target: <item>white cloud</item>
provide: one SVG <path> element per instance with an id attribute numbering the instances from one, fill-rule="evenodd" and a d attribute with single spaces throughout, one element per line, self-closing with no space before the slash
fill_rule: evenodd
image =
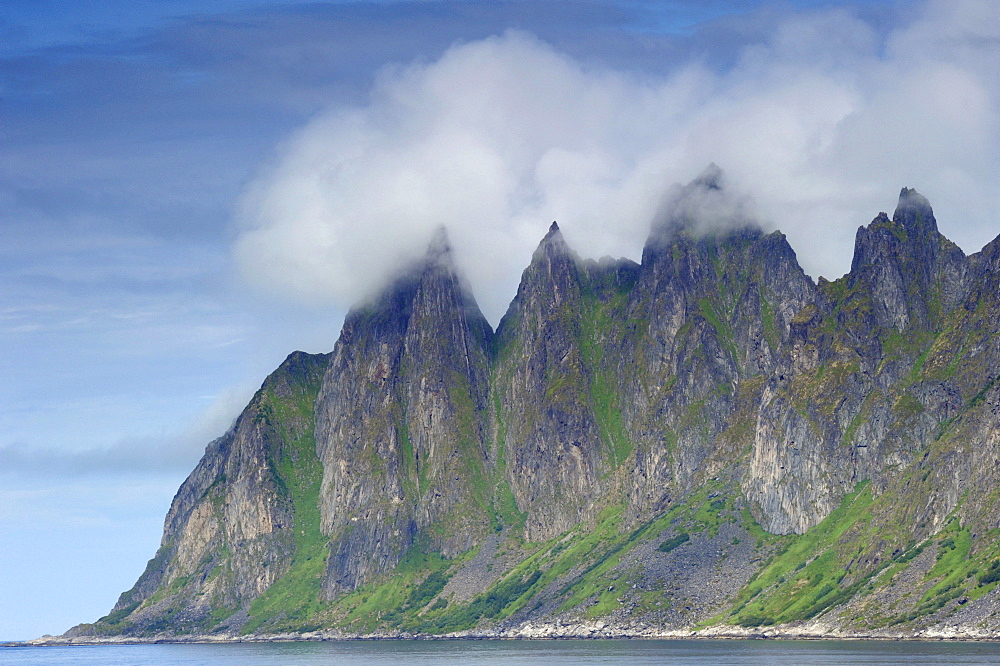
<path id="1" fill-rule="evenodd" d="M 837 277 L 849 267 L 854 228 L 894 205 L 900 186 L 918 187 L 935 204 L 943 232 L 973 252 L 997 233 L 991 213 L 998 205 L 1000 86 L 995 75 L 1000 63 L 1000 16 L 988 2 L 936 1 L 919 6 L 908 23 L 882 37 L 846 8 L 785 15 L 776 20 L 767 39 L 745 47 L 733 68 L 717 73 L 695 64 L 649 78 L 584 65 L 519 31 L 454 47 L 437 61 L 383 69 L 366 107 L 330 109 L 293 136 L 245 196 L 236 254 L 245 275 L 256 284 L 305 302 L 332 302 L 345 306 L 376 291 L 400 264 L 421 253 L 433 227 L 445 224 L 486 315 L 495 323 L 513 295 L 521 271 L 552 218 L 559 221 L 572 245 L 585 256 L 626 255 L 637 259 L 654 213 L 671 184 L 692 179 L 711 161 L 721 165 L 735 188 L 751 194 L 766 226 L 785 230 L 808 272 Z"/>

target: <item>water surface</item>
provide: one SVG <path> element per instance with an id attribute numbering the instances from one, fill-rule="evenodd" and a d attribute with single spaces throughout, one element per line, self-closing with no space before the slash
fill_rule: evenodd
<path id="1" fill-rule="evenodd" d="M 476 641 L 384 640 L 277 643 L 83 646 L 31 648 L 0 648 L 0 664 L 63 665 L 78 666 L 136 664 L 173 665 L 215 664 L 241 666 L 264 664 L 314 665 L 319 664 L 404 664 L 411 666 L 438 664 L 475 664 L 534 665 L 550 663 L 605 664 L 757 665 L 808 664 L 854 665 L 869 664 L 1000 664 L 1000 643 L 892 641 L 699 640 L 640 640 Z"/>

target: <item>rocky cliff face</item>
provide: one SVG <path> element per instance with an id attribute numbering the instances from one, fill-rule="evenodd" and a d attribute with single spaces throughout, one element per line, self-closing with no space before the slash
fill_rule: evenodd
<path id="1" fill-rule="evenodd" d="M 931 208 L 924 197 L 904 187 L 892 221 L 882 213 L 858 232 L 851 273 L 834 283 L 822 282 L 812 305 L 796 314 L 790 354 L 767 385 L 758 421 L 756 443 L 744 489 L 759 504 L 761 523 L 769 530 L 781 533 L 805 531 L 830 513 L 844 494 L 860 480 L 871 479 L 877 488 L 884 488 L 893 472 L 907 465 L 937 437 L 937 428 L 955 407 L 958 397 L 947 385 L 918 382 L 914 385 L 912 375 L 926 345 L 968 291 L 968 261 L 963 252 L 939 233 Z"/>
<path id="2" fill-rule="evenodd" d="M 295 352 L 270 376 L 229 431 L 207 447 L 204 457 L 178 491 L 167 514 L 161 546 L 134 587 L 122 595 L 103 625 L 112 630 L 125 619 L 130 632 L 191 631 L 214 626 L 224 617 L 250 604 L 289 571 L 300 542 L 295 535 L 314 508 L 315 494 L 309 487 L 318 485 L 319 466 L 315 450 L 313 405 L 329 356 Z M 240 614 L 234 619 L 241 624 L 246 619 Z"/>
<path id="3" fill-rule="evenodd" d="M 320 498 L 322 531 L 332 538 L 324 590 L 330 599 L 392 569 L 422 531 L 432 548 L 451 558 L 471 548 L 488 528 L 488 499 L 483 484 L 488 455 L 486 414 L 489 372 L 487 358 L 493 331 L 456 275 L 450 249 L 442 230 L 434 240 L 423 262 L 395 283 L 376 303 L 350 311 L 333 354 L 316 406 L 317 450 L 324 469 Z"/>
<path id="4" fill-rule="evenodd" d="M 782 233 L 764 233 L 726 193 L 722 173 L 714 169 L 678 192 L 653 227 L 640 262 L 579 259 L 554 223 L 542 240 L 495 335 L 457 273 L 443 232 L 434 238 L 426 255 L 373 302 L 352 309 L 331 355 L 294 354 L 273 374 L 227 434 L 212 444 L 173 502 L 158 555 L 105 619 L 74 629 L 77 634 L 337 629 L 358 632 L 526 631 L 530 623 L 605 620 L 621 627 L 825 622 L 838 630 L 911 633 L 951 618 L 1000 633 L 1000 490 L 1000 329 L 1000 238 L 969 258 L 941 234 L 927 199 L 904 187 L 892 218 L 882 213 L 858 231 L 851 273 L 833 282 L 806 277 Z"/>
<path id="5" fill-rule="evenodd" d="M 602 493 L 601 478 L 609 468 L 608 441 L 603 436 L 588 394 L 593 372 L 584 355 L 582 342 L 587 274 L 579 258 L 567 246 L 557 225 L 554 221 L 525 271 L 516 297 L 499 325 L 495 415 L 498 443 L 506 464 L 506 474 L 519 509 L 527 514 L 525 536 L 534 542 L 554 537 L 593 515 L 595 502 Z"/>

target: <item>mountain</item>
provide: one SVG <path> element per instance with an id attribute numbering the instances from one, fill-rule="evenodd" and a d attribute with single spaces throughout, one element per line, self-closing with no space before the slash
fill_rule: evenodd
<path id="1" fill-rule="evenodd" d="M 883 213 L 858 230 L 851 272 L 833 282 L 806 276 L 781 232 L 766 233 L 738 208 L 719 205 L 727 195 L 721 172 L 713 168 L 682 189 L 654 223 L 639 264 L 628 260 L 583 260 L 569 247 L 555 222 L 541 241 L 496 332 L 484 318 L 459 273 L 443 230 L 436 234 L 425 255 L 376 298 L 350 311 L 331 355 L 292 354 L 266 381 L 227 434 L 215 441 L 173 499 L 160 548 L 140 578 L 104 618 L 68 631 L 69 638 L 271 635 L 284 632 L 314 636 L 441 634 L 523 636 L 624 635 L 711 635 L 1000 636 L 1000 237 L 970 257 L 940 233 L 929 201 L 904 187 L 892 218 Z"/>

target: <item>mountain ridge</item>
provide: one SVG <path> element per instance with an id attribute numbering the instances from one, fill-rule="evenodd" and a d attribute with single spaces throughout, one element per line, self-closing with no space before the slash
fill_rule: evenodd
<path id="1" fill-rule="evenodd" d="M 803 272 L 783 233 L 765 233 L 729 200 L 717 167 L 678 191 L 652 228 L 640 261 L 579 259 L 553 222 L 532 257 L 506 314 L 493 331 L 457 271 L 443 230 L 436 234 L 425 257 L 372 302 L 352 309 L 330 355 L 292 354 L 267 380 L 231 430 L 214 442 L 173 501 L 158 554 L 105 618 L 69 631 L 71 637 L 331 631 L 358 634 L 532 633 L 525 627 L 567 627 L 602 621 L 616 632 L 759 631 L 761 627 L 821 626 L 843 635 L 914 635 L 947 622 L 964 623 L 985 635 L 1000 635 L 995 563 L 1000 561 L 1000 418 L 1000 318 L 1000 237 L 969 258 L 939 232 L 929 201 L 905 187 L 892 218 L 882 212 L 857 232 L 851 271 L 837 280 L 815 282 Z"/>

